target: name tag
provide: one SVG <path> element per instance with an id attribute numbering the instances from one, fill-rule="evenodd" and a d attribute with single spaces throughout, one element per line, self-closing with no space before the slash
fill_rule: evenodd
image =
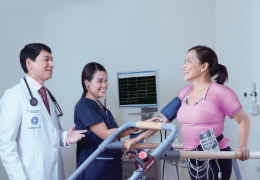
<path id="1" fill-rule="evenodd" d="M 37 126 L 39 127 L 28 127 L 28 129 L 41 129 L 41 126 Z"/>
<path id="2" fill-rule="evenodd" d="M 38 113 L 40 111 L 38 110 L 27 110 L 28 113 Z"/>

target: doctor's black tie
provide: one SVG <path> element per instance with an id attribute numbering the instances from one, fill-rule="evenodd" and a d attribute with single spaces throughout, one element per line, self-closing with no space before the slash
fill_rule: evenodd
<path id="1" fill-rule="evenodd" d="M 50 114 L 50 109 L 48 101 L 46 91 L 46 89 L 43 85 L 38 91 L 41 95 L 45 106 L 49 114 Z"/>

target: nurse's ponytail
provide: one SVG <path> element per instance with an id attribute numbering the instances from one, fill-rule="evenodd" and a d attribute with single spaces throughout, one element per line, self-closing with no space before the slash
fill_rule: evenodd
<path id="1" fill-rule="evenodd" d="M 227 69 L 225 66 L 218 63 L 218 58 L 215 52 L 210 48 L 206 46 L 199 45 L 191 48 L 190 48 L 188 52 L 192 50 L 195 50 L 197 53 L 197 57 L 200 61 L 202 65 L 203 64 L 207 62 L 209 65 L 209 72 L 211 77 L 216 76 L 216 78 L 214 79 L 218 84 L 222 84 L 223 85 L 228 79 L 228 74 Z"/>
<path id="2" fill-rule="evenodd" d="M 98 71 L 103 71 L 107 73 L 104 67 L 100 64 L 95 62 L 91 62 L 86 65 L 85 66 L 83 69 L 81 78 L 83 91 L 82 97 L 85 97 L 88 91 L 86 87 L 85 80 L 88 80 L 90 83 L 94 77 L 94 74 Z"/>

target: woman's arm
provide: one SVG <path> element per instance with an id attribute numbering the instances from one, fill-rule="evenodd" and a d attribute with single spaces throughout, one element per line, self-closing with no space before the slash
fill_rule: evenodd
<path id="1" fill-rule="evenodd" d="M 250 120 L 249 118 L 243 110 L 240 110 L 234 117 L 235 121 L 239 124 L 239 145 L 236 151 L 240 160 L 243 161 L 248 160 L 250 153 L 250 152 L 248 148 L 249 137 L 250 125 Z"/>
<path id="2" fill-rule="evenodd" d="M 108 129 L 105 123 L 103 122 L 98 122 L 100 123 L 96 123 L 88 126 L 90 130 L 94 133 L 100 138 L 103 140 L 105 140 L 110 134 L 114 132 L 117 128 Z M 119 135 L 118 138 L 121 138 L 126 136 L 134 132 L 135 131 L 131 128 L 128 128 Z"/>
<path id="3" fill-rule="evenodd" d="M 157 132 L 157 130 L 148 130 L 146 131 L 135 138 L 125 140 L 124 142 L 127 142 L 128 144 L 127 150 L 130 150 L 130 147 L 136 144 L 145 139 L 146 139 Z M 162 116 L 163 116 L 163 120 L 162 123 L 169 123 L 170 121 L 162 114 L 159 115 Z M 153 117 L 155 118 L 152 118 L 146 121 L 148 121 L 152 122 L 158 119 L 158 117 Z"/>

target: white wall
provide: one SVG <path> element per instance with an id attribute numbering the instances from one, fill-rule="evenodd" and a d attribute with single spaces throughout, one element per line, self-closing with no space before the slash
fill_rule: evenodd
<path id="1" fill-rule="evenodd" d="M 257 89 L 260 89 L 260 73 L 259 69 L 260 65 L 259 56 L 260 48 L 259 44 L 260 38 L 259 31 L 260 33 L 260 26 L 259 22 L 260 14 L 259 9 L 260 5 L 260 1 L 235 1 L 227 1 L 221 0 L 216 2 L 215 13 L 216 22 L 215 26 L 216 36 L 216 51 L 218 55 L 220 63 L 226 65 L 229 75 L 229 82 L 226 84 L 235 91 L 239 98 L 243 107 L 246 111 L 246 105 L 250 102 L 243 98 L 243 92 L 248 89 L 250 89 L 251 82 L 256 82 Z M 243 179 L 260 179 L 260 173 L 256 173 L 256 165 L 260 166 L 260 160 L 251 160 L 244 162 L 238 161 L 241 173 Z M 252 151 L 259 151 L 260 145 L 258 138 L 260 123 L 260 119 L 259 115 L 248 115 L 251 120 L 251 125 L 249 149 Z M 239 127 L 235 121 L 228 118 L 226 118 L 224 134 L 230 139 L 230 146 L 234 149 L 238 146 L 239 134 Z M 257 103 L 259 104 L 259 99 Z"/>
<path id="2" fill-rule="evenodd" d="M 96 0 L 79 0 L 75 1 L 63 0 L 52 1 L 48 0 L 42 1 L 5 1 L 1 0 L 0 13 L 0 52 L 1 56 L 0 87 L 0 96 L 2 96 L 5 90 L 18 83 L 23 75 L 19 62 L 19 53 L 25 44 L 36 42 L 41 42 L 51 46 L 53 53 L 55 66 L 53 77 L 46 85 L 52 92 L 64 111 L 64 116 L 61 121 L 63 128 L 67 130 L 73 123 L 74 106 L 81 96 L 82 91 L 80 79 L 80 75 L 84 65 L 92 61 L 100 62 L 107 70 L 109 78 L 109 85 L 107 101 L 107 105 L 120 125 L 128 121 L 138 121 L 140 117 L 128 116 L 127 113 L 140 111 L 136 109 L 120 110 L 117 107 L 116 86 L 116 72 L 123 71 L 154 69 L 159 69 L 159 77 L 161 104 L 161 109 L 172 99 L 187 82 L 183 81 L 182 72 L 182 66 L 188 49 L 194 45 L 203 44 L 216 49 L 222 63 L 227 65 L 230 75 L 230 80 L 228 85 L 238 93 L 240 100 L 245 104 L 238 90 L 251 82 L 251 78 L 247 78 L 249 74 L 241 75 L 235 69 L 245 67 L 234 60 L 226 50 L 222 48 L 222 44 L 233 43 L 234 47 L 239 47 L 240 42 L 231 42 L 227 39 L 234 34 L 243 35 L 242 33 L 224 31 L 224 27 L 231 28 L 229 22 L 221 12 L 224 1 L 217 2 L 204 0 L 198 1 L 187 0 L 183 1 L 166 1 L 148 0 L 144 1 Z M 71 148 L 62 148 L 65 169 L 67 177 L 76 169 L 75 152 L 76 148 L 74 144 Z M 241 56 L 250 57 L 247 61 L 256 61 L 256 57 L 249 53 L 233 48 L 233 52 L 236 52 L 236 61 L 242 61 Z M 0 166 L 0 179 L 7 179 L 4 168 Z M 231 143 L 236 142 L 237 137 L 226 131 Z M 242 79 L 241 86 L 231 79 Z M 224 11 L 228 17 L 228 8 L 233 4 L 229 3 Z M 247 176 L 248 170 L 241 169 L 243 176 Z M 248 44 L 254 42 L 253 35 L 249 34 L 252 41 L 248 40 Z M 251 19 L 251 26 L 253 29 L 255 25 Z M 251 164 L 256 161 L 248 161 L 247 164 Z M 227 123 L 225 131 L 229 128 L 229 124 Z M 180 135 L 178 141 L 183 141 Z M 187 179 L 187 174 L 182 179 Z M 241 26 L 238 22 L 236 27 Z M 235 9 L 234 13 L 239 14 Z M 248 71 L 252 76 L 253 72 Z M 178 121 L 174 122 L 179 126 Z M 238 56 L 243 52 L 244 55 Z M 222 60 L 225 56 L 226 61 Z M 255 119 L 260 118 L 256 115 Z M 236 123 L 232 122 L 231 126 Z"/>

